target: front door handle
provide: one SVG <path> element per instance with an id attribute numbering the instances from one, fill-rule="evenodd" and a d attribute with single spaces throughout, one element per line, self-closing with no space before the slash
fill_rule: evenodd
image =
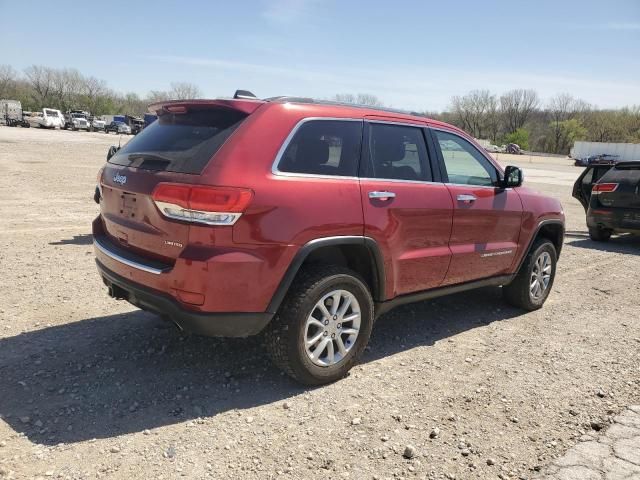
<path id="1" fill-rule="evenodd" d="M 368 195 L 370 199 L 376 199 L 385 201 L 396 197 L 396 194 L 394 192 L 384 191 L 372 191 L 368 193 Z"/>
<path id="2" fill-rule="evenodd" d="M 477 197 L 471 194 L 459 194 L 461 195 L 457 195 L 457 200 L 465 204 L 471 204 L 476 201 Z"/>

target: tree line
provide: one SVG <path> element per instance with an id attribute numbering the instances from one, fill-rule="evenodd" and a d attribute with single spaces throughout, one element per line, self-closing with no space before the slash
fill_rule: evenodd
<path id="1" fill-rule="evenodd" d="M 443 112 L 423 112 L 427 116 L 454 124 L 479 139 L 486 139 L 495 144 L 518 143 L 524 150 L 566 154 L 576 140 L 640 143 L 640 105 L 621 108 L 600 110 L 580 99 L 562 92 L 544 102 L 534 89 L 515 89 L 498 95 L 487 90 L 474 90 L 464 95 L 452 97 L 449 107 Z M 167 91 L 151 90 L 144 97 L 134 92 L 121 93 L 110 89 L 105 81 L 69 68 L 58 69 L 34 64 L 20 73 L 8 65 L 0 65 L 0 98 L 21 100 L 24 110 L 38 110 L 44 107 L 58 108 L 63 111 L 74 109 L 88 110 L 95 115 L 114 114 L 142 115 L 150 103 L 172 99 L 202 98 L 202 92 L 198 86 L 188 82 L 172 82 Z M 334 96 L 333 100 L 345 103 L 355 103 L 378 107 L 385 105 L 376 95 L 343 93 Z"/>
<path id="2" fill-rule="evenodd" d="M 474 90 L 462 96 L 454 96 L 447 111 L 430 115 L 464 129 L 476 138 L 487 139 L 496 144 L 516 143 L 526 150 L 563 154 L 567 154 L 575 141 L 582 140 L 601 142 L 617 142 L 640 143 L 640 105 L 621 108 L 600 110 L 586 102 L 567 93 L 560 93 L 543 102 L 535 90 L 514 89 L 499 96 L 487 90 Z"/>
<path id="3" fill-rule="evenodd" d="M 34 64 L 20 73 L 8 65 L 0 65 L 0 98 L 17 100 L 21 101 L 24 110 L 39 110 L 46 107 L 57 108 L 64 112 L 71 109 L 86 110 L 95 115 L 118 114 L 140 115 L 147 112 L 147 106 L 153 102 L 176 99 L 199 98 L 203 96 L 200 88 L 189 82 L 172 82 L 169 89 L 165 91 L 151 90 L 143 97 L 134 92 L 121 93 L 110 89 L 105 81 L 92 76 L 86 76 L 77 70 L 69 68 L 58 69 Z"/>

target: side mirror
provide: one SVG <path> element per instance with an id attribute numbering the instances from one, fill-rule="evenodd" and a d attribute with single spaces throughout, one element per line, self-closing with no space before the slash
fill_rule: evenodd
<path id="1" fill-rule="evenodd" d="M 107 155 L 107 161 L 115 155 L 119 149 L 120 148 L 113 145 L 109 148 Z"/>
<path id="2" fill-rule="evenodd" d="M 502 180 L 501 185 L 504 188 L 512 188 L 519 187 L 523 184 L 524 176 L 523 171 L 519 167 L 513 166 L 507 166 L 505 170 L 503 182 Z"/>

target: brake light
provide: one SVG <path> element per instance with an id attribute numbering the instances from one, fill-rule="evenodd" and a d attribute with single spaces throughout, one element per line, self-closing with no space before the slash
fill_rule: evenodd
<path id="1" fill-rule="evenodd" d="M 601 184 L 597 184 L 593 185 L 592 190 L 592 194 L 607 193 L 613 192 L 617 189 L 618 185 L 617 183 L 599 183 Z"/>
<path id="2" fill-rule="evenodd" d="M 105 166 L 103 165 L 99 170 L 97 174 L 97 187 L 100 193 L 101 198 L 102 196 L 102 177 Z"/>
<path id="3" fill-rule="evenodd" d="M 248 189 L 229 187 L 214 187 L 168 183 L 160 183 L 155 188 L 152 194 L 153 199 L 160 212 L 167 217 L 190 222 L 202 223 L 210 225 L 233 225 L 240 217 L 252 200 L 253 192 Z"/>
<path id="4" fill-rule="evenodd" d="M 183 105 L 170 105 L 165 107 L 165 110 L 169 112 L 169 113 L 178 114 L 185 114 L 187 111 L 187 107 Z"/>

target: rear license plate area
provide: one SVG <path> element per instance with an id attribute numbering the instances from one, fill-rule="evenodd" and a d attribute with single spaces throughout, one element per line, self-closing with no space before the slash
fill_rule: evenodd
<path id="1" fill-rule="evenodd" d="M 137 218 L 137 201 L 136 194 L 124 192 L 120 194 L 120 214 L 127 218 Z"/>

